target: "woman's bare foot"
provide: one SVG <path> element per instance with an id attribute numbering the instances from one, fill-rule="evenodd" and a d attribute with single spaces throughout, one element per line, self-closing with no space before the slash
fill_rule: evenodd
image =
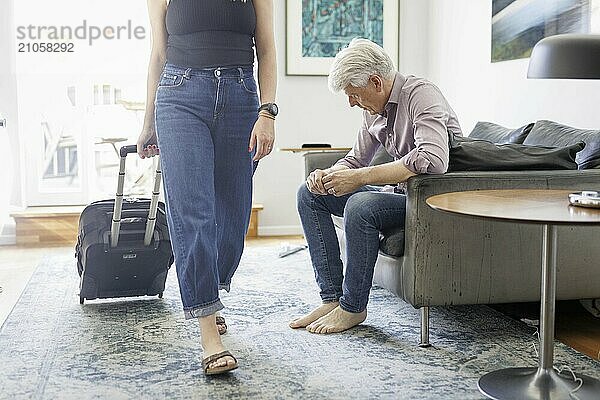
<path id="1" fill-rule="evenodd" d="M 312 333 L 326 334 L 340 332 L 347 330 L 365 321 L 367 314 L 366 308 L 362 313 L 352 313 L 345 311 L 338 306 L 331 311 L 331 312 L 312 323 L 305 328 Z"/>
<path id="2" fill-rule="evenodd" d="M 206 358 L 214 354 L 216 354 L 226 350 L 222 343 L 218 328 L 216 322 L 216 315 L 214 314 L 209 316 L 198 318 L 201 331 L 201 342 L 203 350 L 203 358 Z M 232 357 L 226 356 L 218 359 L 208 365 L 208 370 L 228 366 L 232 367 L 236 364 L 236 360 Z"/>
<path id="3" fill-rule="evenodd" d="M 334 301 L 336 302 L 330 302 L 324 303 L 310 313 L 304 316 L 294 320 L 288 324 L 289 326 L 294 329 L 307 327 L 310 324 L 322 317 L 326 315 L 338 306 L 340 302 Z"/>

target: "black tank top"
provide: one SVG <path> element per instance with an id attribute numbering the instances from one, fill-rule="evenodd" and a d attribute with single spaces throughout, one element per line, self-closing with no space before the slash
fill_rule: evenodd
<path id="1" fill-rule="evenodd" d="M 199 68 L 252 65 L 254 61 L 254 36 L 256 25 L 256 16 L 252 0 L 171 0 L 167 8 L 166 25 L 168 34 L 167 55 L 167 62 L 181 66 Z"/>

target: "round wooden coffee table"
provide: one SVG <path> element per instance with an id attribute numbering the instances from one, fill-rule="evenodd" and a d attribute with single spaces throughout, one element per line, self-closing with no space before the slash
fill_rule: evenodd
<path id="1" fill-rule="evenodd" d="M 491 372 L 480 378 L 478 385 L 481 392 L 492 399 L 550 400 L 575 398 L 580 399 L 600 399 L 600 380 L 588 376 L 577 374 L 582 383 L 576 382 L 570 373 L 559 374 L 553 367 L 553 349 L 555 316 L 557 231 L 557 225 L 577 225 L 600 224 L 600 209 L 581 208 L 569 205 L 568 196 L 574 190 L 551 190 L 522 189 L 518 190 L 490 190 L 455 192 L 432 196 L 426 200 L 427 204 L 437 210 L 457 214 L 542 225 L 543 229 L 542 246 L 542 271 L 540 325 L 540 345 L 539 364 L 537 368 L 509 368 Z"/>

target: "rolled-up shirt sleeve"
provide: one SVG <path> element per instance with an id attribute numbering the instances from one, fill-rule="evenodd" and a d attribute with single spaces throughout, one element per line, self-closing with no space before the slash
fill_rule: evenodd
<path id="1" fill-rule="evenodd" d="M 369 119 L 366 112 L 363 115 L 363 122 L 355 143 L 353 147 L 344 158 L 337 161 L 335 165 L 343 165 L 353 169 L 368 167 L 381 143 L 369 132 Z"/>
<path id="2" fill-rule="evenodd" d="M 401 162 L 411 171 L 416 174 L 442 174 L 446 172 L 448 167 L 449 155 L 447 124 L 450 116 L 447 103 L 437 88 L 429 84 L 423 84 L 414 89 L 409 99 L 408 110 L 413 123 L 415 146 L 417 146 L 401 158 Z"/>

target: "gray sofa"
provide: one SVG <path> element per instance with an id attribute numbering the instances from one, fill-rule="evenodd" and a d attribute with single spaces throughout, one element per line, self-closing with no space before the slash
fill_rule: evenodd
<path id="1" fill-rule="evenodd" d="M 486 304 L 535 301 L 540 299 L 541 256 L 542 228 L 538 226 L 480 219 L 473 217 L 453 215 L 433 210 L 424 201 L 432 195 L 455 191 L 486 189 L 535 188 L 582 190 L 600 190 L 600 169 L 578 170 L 477 172 L 452 172 L 441 175 L 420 175 L 410 178 L 407 184 L 407 213 L 404 227 L 382 233 L 380 251 L 375 268 L 374 283 L 389 290 L 421 311 L 421 346 L 429 346 L 429 307 L 465 304 Z M 600 298 L 600 227 L 558 227 L 557 299 Z M 487 123 L 479 123 L 468 137 L 483 138 L 499 143 L 509 142 L 509 138 L 518 136 L 524 144 L 551 146 L 562 146 L 585 140 L 589 152 L 577 162 L 587 166 L 597 164 L 600 131 L 582 130 L 548 121 L 537 121 L 526 135 L 515 135 L 515 131 Z M 311 154 L 306 155 L 307 171 L 330 166 L 345 154 L 325 153 L 330 157 L 326 161 L 323 154 L 313 160 Z M 334 217 L 342 251 L 346 248 L 341 220 Z"/>

